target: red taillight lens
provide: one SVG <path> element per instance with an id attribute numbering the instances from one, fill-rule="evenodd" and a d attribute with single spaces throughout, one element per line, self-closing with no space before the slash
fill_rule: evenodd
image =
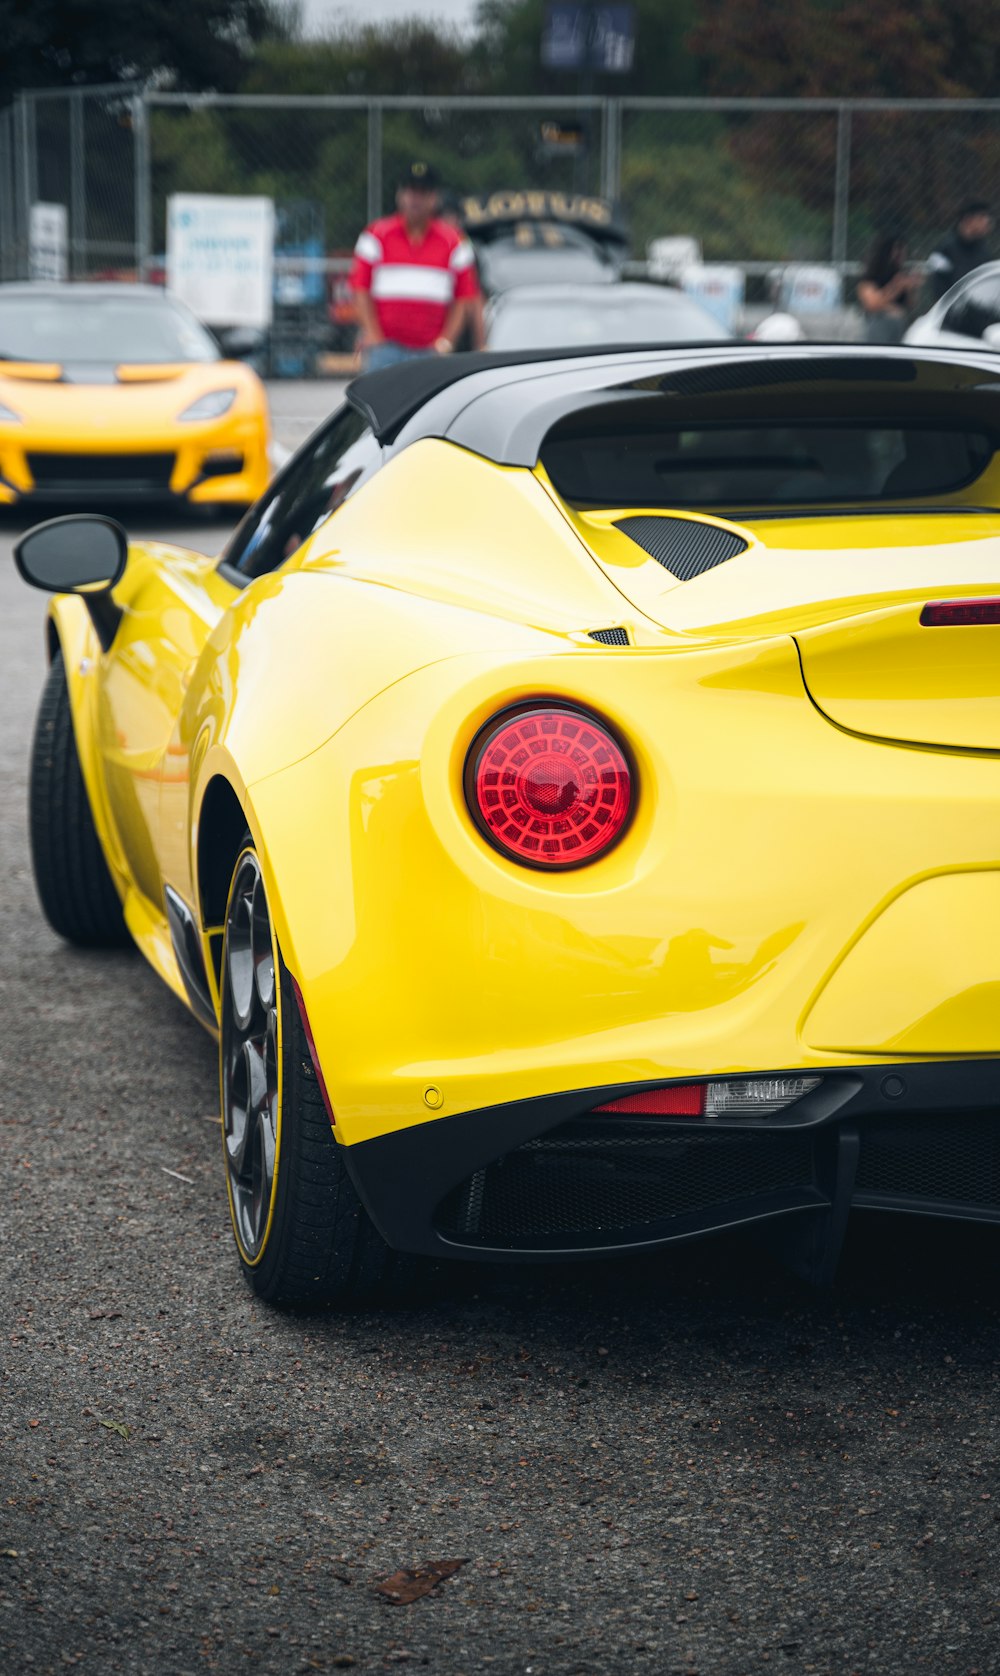
<path id="1" fill-rule="evenodd" d="M 632 775 L 622 750 L 606 727 L 584 711 L 561 705 L 540 703 L 518 708 L 494 719 L 479 736 L 470 753 L 466 770 L 466 794 L 471 812 L 485 835 L 500 851 L 527 865 L 549 869 L 575 867 L 598 858 L 620 837 L 627 824 L 632 808 Z"/>
<path id="2" fill-rule="evenodd" d="M 1000 624 L 1000 598 L 966 599 L 932 602 L 925 605 L 921 611 L 920 624 L 924 626 L 968 626 Z"/>
<path id="3" fill-rule="evenodd" d="M 621 1097 L 593 1109 L 600 1112 L 615 1112 L 645 1115 L 701 1116 L 705 1109 L 705 1084 L 678 1084 Z"/>

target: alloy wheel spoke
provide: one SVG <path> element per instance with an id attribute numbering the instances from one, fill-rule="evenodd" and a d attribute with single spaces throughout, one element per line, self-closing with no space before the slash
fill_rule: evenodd
<path id="1" fill-rule="evenodd" d="M 266 1073 L 266 1061 L 261 1041 L 249 1039 L 244 1041 L 233 1068 L 231 1092 L 232 1127 L 227 1126 L 227 1147 L 233 1172 L 238 1178 L 245 1179 L 251 1166 L 253 1136 L 257 1122 L 268 1114 L 270 1105 Z"/>
<path id="2" fill-rule="evenodd" d="M 222 1045 L 225 1154 L 236 1226 L 244 1255 L 252 1261 L 260 1254 L 266 1238 L 273 1196 L 278 1145 L 278 1040 L 279 1026 L 274 951 L 266 894 L 256 857 L 250 852 L 243 859 L 231 895 L 226 927 Z"/>

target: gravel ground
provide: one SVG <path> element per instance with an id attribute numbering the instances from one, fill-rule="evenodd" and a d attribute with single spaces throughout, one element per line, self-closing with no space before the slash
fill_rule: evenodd
<path id="1" fill-rule="evenodd" d="M 1000 1237 L 986 1229 L 859 1218 L 834 1292 L 810 1294 L 745 1238 L 692 1243 L 651 1259 L 539 1270 L 446 1270 L 382 1313 L 281 1317 L 255 1301 L 242 1282 L 229 1235 L 215 1107 L 215 1049 L 136 955 L 91 956 L 61 946 L 42 922 L 31 884 L 24 817 L 27 746 L 42 676 L 42 601 L 14 579 L 10 521 L 0 534 L 0 640 L 8 694 L 0 740 L 0 857 L 4 873 L 0 1119 L 4 1160 L 0 1452 L 0 1666 L 7 1672 L 181 1673 L 423 1669 L 447 1675 L 637 1672 L 684 1676 L 924 1671 L 989 1676 L 1000 1669 L 998 1314 Z M 328 386 L 279 389 L 277 434 L 292 447 L 329 402 Z M 392 1601 L 375 1586 L 388 1575 L 448 1559 L 462 1564 L 410 1605 Z M 218 549 L 225 528 L 191 525 L 172 538 Z"/>

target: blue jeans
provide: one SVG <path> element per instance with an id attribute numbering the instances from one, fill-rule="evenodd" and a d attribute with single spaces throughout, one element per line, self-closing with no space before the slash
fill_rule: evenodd
<path id="1" fill-rule="evenodd" d="M 391 341 L 387 341 L 369 347 L 363 353 L 362 362 L 363 372 L 372 372 L 416 358 L 424 358 L 434 352 L 430 348 L 424 349 L 411 348 Z"/>

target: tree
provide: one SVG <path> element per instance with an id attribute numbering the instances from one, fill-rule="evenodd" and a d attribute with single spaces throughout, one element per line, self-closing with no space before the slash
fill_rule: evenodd
<path id="1" fill-rule="evenodd" d="M 993 0 L 883 0 L 878 7 L 861 0 L 784 0 L 780 8 L 765 0 L 702 0 L 699 21 L 688 37 L 691 50 L 699 55 L 706 87 L 713 95 L 898 99 L 994 97 L 1000 70 L 1000 10 Z M 869 111 L 853 116 L 850 177 L 850 255 L 860 257 L 875 230 L 893 230 L 907 237 L 914 255 L 927 251 L 966 197 L 989 196 L 1000 171 L 1000 152 L 995 123 L 972 112 L 925 113 Z M 764 188 L 793 191 L 803 205 L 831 216 L 837 142 L 836 116 L 788 117 L 776 113 L 733 124 L 730 153 Z"/>
<path id="2" fill-rule="evenodd" d="M 698 21 L 689 33 L 688 48 L 700 57 L 707 90 L 718 95 L 926 98 L 995 96 L 1000 66 L 1000 10 L 992 0 L 884 0 L 876 7 L 867 0 L 784 0 L 780 7 L 767 0 L 700 0 Z"/>
<path id="3" fill-rule="evenodd" d="M 261 44 L 247 64 L 241 86 L 242 92 L 343 95 L 448 94 L 483 91 L 470 58 L 468 43 L 458 32 L 445 30 L 413 18 L 393 24 L 348 26 L 331 32 L 323 39 L 275 39 Z"/>
<path id="4" fill-rule="evenodd" d="M 201 0 L 187 7 L 174 0 L 31 0 L 0 0 L 0 38 L 5 43 L 0 68 L 0 105 L 25 89 L 151 79 L 181 87 L 232 89 L 240 79 L 247 56 L 258 41 L 295 30 L 294 12 L 290 18 L 271 0 Z"/>

